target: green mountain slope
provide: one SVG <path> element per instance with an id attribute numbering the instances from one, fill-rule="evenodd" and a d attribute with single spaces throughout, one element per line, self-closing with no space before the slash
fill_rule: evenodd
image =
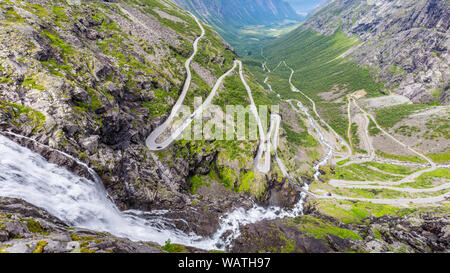
<path id="1" fill-rule="evenodd" d="M 382 1 L 378 4 L 365 1 L 334 1 L 318 12 L 297 29 L 263 46 L 262 51 L 264 56 L 252 56 L 261 62 L 266 60 L 272 68 L 284 60 L 296 71 L 292 79 L 293 84 L 315 100 L 322 115 L 338 133 L 345 137 L 347 129 L 345 104 L 347 95 L 359 90 L 365 90 L 367 97 L 382 96 L 383 94 L 398 93 L 408 97 L 412 102 L 436 104 L 447 102 L 448 69 L 444 69 L 446 49 L 445 42 L 450 38 L 445 33 L 449 26 L 446 14 L 450 11 L 448 3 L 438 0 L 434 1 Z M 303 96 L 291 92 L 288 82 L 277 86 L 277 77 L 281 79 L 287 75 L 278 75 L 275 71 L 270 83 L 289 98 L 296 98 L 308 103 Z M 382 10 L 389 10 L 388 14 L 382 15 Z M 326 98 L 333 96 L 332 100 Z M 428 12 L 422 12 L 426 8 Z M 407 56 L 412 56 L 412 60 Z"/>
<path id="2" fill-rule="evenodd" d="M 236 28 L 248 25 L 256 25 L 267 24 L 288 19 L 292 19 L 295 20 L 300 18 L 287 2 L 279 0 L 257 0 L 253 1 L 233 0 L 223 1 L 225 0 L 175 0 L 180 6 L 193 11 L 208 21 L 219 23 L 220 21 L 222 26 L 223 25 Z"/>
<path id="3" fill-rule="evenodd" d="M 384 91 L 382 84 L 374 82 L 370 69 L 362 68 L 351 62 L 343 61 L 337 57 L 361 42 L 354 37 L 350 38 L 339 32 L 332 35 L 323 35 L 307 29 L 299 28 L 263 48 L 264 53 L 267 57 L 269 67 L 273 67 L 285 60 L 288 65 L 294 68 L 295 73 L 292 79 L 293 84 L 319 103 L 318 108 L 327 122 L 340 134 L 344 136 L 347 129 L 345 118 L 345 96 L 358 90 L 365 89 L 369 96 L 380 96 Z M 287 81 L 280 80 L 281 84 L 277 83 L 277 77 L 284 80 L 290 76 L 287 70 L 282 76 L 277 69 L 271 79 L 272 86 L 285 97 L 298 99 L 309 105 L 302 95 L 292 92 Z M 339 96 L 344 99 L 336 103 L 324 100 L 319 94 L 332 90 L 342 90 Z"/>
<path id="4" fill-rule="evenodd" d="M 445 0 L 399 1 L 367 1 L 363 0 L 351 1 L 338 0 L 332 2 L 304 23 L 302 27 L 296 31 L 298 35 L 304 30 L 310 30 L 323 35 L 332 35 L 340 32 L 349 37 L 356 37 L 361 44 L 352 48 L 343 57 L 363 68 L 368 67 L 374 71 L 373 80 L 385 84 L 387 88 L 394 92 L 405 96 L 415 103 L 439 102 L 443 104 L 448 104 L 448 83 L 450 78 L 447 67 L 448 59 L 448 52 L 450 4 Z M 283 41 L 292 46 L 293 35 L 289 35 L 290 38 L 281 39 L 274 45 L 273 52 L 278 48 L 283 50 Z M 303 51 L 304 44 L 300 43 L 294 47 L 291 51 Z"/>
<path id="5" fill-rule="evenodd" d="M 176 0 L 175 2 L 187 10 L 192 12 L 214 27 L 217 32 L 236 49 L 236 52 L 243 56 L 248 54 L 253 49 L 253 45 L 259 44 L 263 41 L 275 37 L 280 34 L 279 28 L 287 29 L 291 28 L 305 17 L 297 14 L 287 2 L 280 0 L 256 0 L 252 1 L 242 0 L 216 0 L 212 1 L 206 0 Z"/>
<path id="6" fill-rule="evenodd" d="M 121 209 L 185 208 L 178 216 L 197 223 L 192 224 L 193 231 L 202 234 L 214 232 L 218 222 L 219 211 L 229 210 L 246 202 L 241 196 L 247 194 L 263 203 L 268 201 L 273 183 L 286 183 L 278 178 L 276 169 L 268 175 L 253 174 L 253 154 L 258 144 L 256 140 L 234 141 L 178 141 L 165 151 L 152 154 L 145 145 L 145 138 L 167 118 L 180 93 L 186 77 L 185 62 L 193 51 L 193 42 L 200 34 L 199 26 L 190 14 L 169 1 L 160 0 L 89 1 L 85 2 L 47 1 L 7 1 L 0 1 L 0 131 L 14 131 L 81 159 L 98 172 L 110 195 Z M 185 103 L 192 108 L 194 95 L 206 98 L 217 78 L 232 67 L 236 55 L 211 27 L 204 24 L 205 36 L 198 44 L 199 51 L 191 66 L 193 78 Z M 236 102 L 236 91 L 240 96 L 239 104 L 249 105 L 248 96 L 235 71 L 220 89 L 216 102 L 222 106 L 229 102 Z M 77 164 L 67 163 L 67 158 L 36 146 L 23 139 L 13 138 L 30 146 L 56 163 L 88 176 Z M 270 100 L 265 90 L 257 83 L 249 70 L 244 68 L 248 83 L 251 87 L 256 104 L 270 104 Z M 200 223 L 194 211 L 195 207 L 207 208 Z M 208 192 L 210 186 L 221 190 L 221 194 Z M 195 195 L 200 184 L 205 188 L 199 195 Z"/>

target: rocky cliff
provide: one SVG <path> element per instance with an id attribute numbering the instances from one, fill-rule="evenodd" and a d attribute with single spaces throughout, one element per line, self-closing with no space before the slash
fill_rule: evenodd
<path id="1" fill-rule="evenodd" d="M 62 222 L 45 211 L 21 200 L 0 197 L 0 253 L 105 253 L 153 253 L 166 252 L 158 246 L 148 243 L 138 243 L 122 238 L 118 238 L 109 234 L 71 227 Z"/>
<path id="2" fill-rule="evenodd" d="M 249 51 L 257 52 L 260 48 L 261 41 L 272 38 L 280 34 L 277 30 L 281 26 L 285 28 L 293 27 L 298 22 L 304 19 L 304 15 L 297 14 L 293 8 L 286 1 L 280 0 L 254 0 L 250 1 L 244 0 L 216 0 L 212 1 L 206 0 L 173 0 L 178 4 L 185 9 L 190 11 L 207 22 L 228 42 L 235 48 L 237 53 L 242 57 L 248 55 Z"/>
<path id="3" fill-rule="evenodd" d="M 366 0 L 349 1 L 345 0 L 338 0 L 331 3 L 308 20 L 301 28 L 306 29 L 311 29 L 320 33 L 329 35 L 337 31 L 341 31 L 350 37 L 355 36 L 363 42 L 348 51 L 342 57 L 348 56 L 350 60 L 357 63 L 362 67 L 368 67 L 374 71 L 376 79 L 394 92 L 407 96 L 414 102 L 419 103 L 438 101 L 445 104 L 449 104 L 449 82 L 450 76 L 448 65 L 450 60 L 449 47 L 450 5 L 448 1 L 440 0 L 382 0 L 378 1 Z"/>
<path id="4" fill-rule="evenodd" d="M 412 210 L 405 210 L 396 215 L 389 213 L 380 217 L 368 217 L 361 221 L 354 219 L 347 221 L 335 216 L 330 218 L 326 212 L 333 206 L 329 204 L 321 210 L 312 206 L 305 216 L 292 219 L 282 219 L 271 221 L 264 221 L 247 226 L 242 229 L 242 234 L 235 242 L 233 252 L 265 252 L 328 253 L 338 252 L 379 253 L 388 252 L 393 253 L 437 253 L 448 252 L 450 245 L 450 235 L 448 209 L 443 207 Z M 388 211 L 387 205 L 384 209 Z"/>
<path id="5" fill-rule="evenodd" d="M 292 19 L 296 20 L 300 18 L 291 6 L 286 1 L 278 0 L 256 0 L 252 1 L 240 0 L 216 0 L 212 1 L 206 0 L 174 0 L 182 7 L 191 10 L 203 18 L 210 22 L 219 23 L 219 27 L 221 25 L 240 27 L 247 25 L 259 25 L 268 24 L 288 19 Z"/>
<path id="6" fill-rule="evenodd" d="M 253 152 L 257 146 L 257 141 L 239 142 L 212 141 L 207 142 L 179 141 L 167 150 L 159 153 L 151 153 L 145 145 L 145 139 L 153 129 L 166 119 L 182 88 L 186 74 L 184 63 L 192 53 L 192 43 L 200 34 L 200 29 L 192 16 L 169 1 L 62 1 L 32 0 L 20 1 L 0 0 L 0 131 L 11 131 L 37 140 L 37 143 L 21 137 L 7 136 L 39 153 L 51 161 L 89 178 L 89 173 L 79 164 L 55 151 L 60 150 L 84 161 L 98 173 L 110 196 L 121 209 L 171 209 L 171 217 L 185 219 L 193 225 L 180 227 L 201 235 L 210 234 L 217 229 L 219 215 L 237 206 L 251 206 L 251 199 L 268 202 L 271 189 L 286 183 L 274 173 L 268 176 L 253 174 Z M 206 97 L 216 79 L 232 66 L 235 55 L 229 45 L 221 39 L 211 27 L 205 25 L 206 34 L 199 44 L 199 51 L 192 65 L 194 76 L 192 86 L 196 95 Z M 264 98 L 264 89 L 249 76 L 256 97 Z M 216 185 L 202 194 L 195 194 L 198 187 L 211 184 Z M 205 178 L 211 171 L 216 175 L 197 185 L 199 175 Z M 221 88 L 225 98 L 233 86 L 229 84 Z M 241 188 L 244 174 L 252 184 Z M 204 212 L 197 214 L 197 207 Z M 188 105 L 194 98 L 189 96 Z"/>

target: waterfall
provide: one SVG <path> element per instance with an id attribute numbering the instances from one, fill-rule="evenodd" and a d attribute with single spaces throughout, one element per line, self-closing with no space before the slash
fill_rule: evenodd
<path id="1" fill-rule="evenodd" d="M 186 234 L 176 229 L 172 222 L 164 217 L 165 211 L 139 212 L 134 211 L 122 212 L 110 201 L 102 184 L 74 174 L 66 169 L 55 164 L 50 163 L 40 155 L 26 148 L 21 146 L 0 134 L 0 196 L 22 199 L 36 206 L 44 209 L 67 224 L 73 226 L 103 232 L 107 232 L 120 237 L 125 237 L 135 241 L 150 241 L 162 244 L 170 238 L 171 242 L 207 249 L 214 249 L 214 244 L 194 234 Z"/>
<path id="2" fill-rule="evenodd" d="M 101 232 L 107 232 L 120 237 L 125 237 L 135 241 L 151 241 L 163 245 L 168 238 L 172 242 L 208 250 L 215 249 L 226 249 L 240 234 L 239 229 L 240 225 L 255 223 L 264 219 L 271 219 L 287 217 L 296 217 L 302 213 L 302 201 L 298 202 L 292 210 L 285 210 L 278 207 L 270 207 L 266 208 L 256 205 L 249 210 L 237 209 L 228 214 L 222 216 L 219 228 L 211 238 L 203 238 L 195 234 L 186 234 L 176 228 L 172 221 L 164 216 L 167 210 L 145 212 L 133 210 L 122 212 L 112 203 L 101 183 L 74 174 L 65 168 L 49 162 L 38 154 L 18 144 L 4 136 L 0 134 L 0 196 L 22 199 L 47 211 L 69 225 Z"/>
<path id="3" fill-rule="evenodd" d="M 309 186 L 305 183 L 302 188 L 299 200 L 290 210 L 272 206 L 266 207 L 255 205 L 249 210 L 238 208 L 220 218 L 220 226 L 211 238 L 203 238 L 193 233 L 187 234 L 177 229 L 171 220 L 164 216 L 167 211 L 154 211 L 146 212 L 131 210 L 122 213 L 109 199 L 100 179 L 86 164 L 63 152 L 57 151 L 63 155 L 69 157 L 88 169 L 94 181 L 76 175 L 64 168 L 48 162 L 41 156 L 1 135 L 0 136 L 0 196 L 19 198 L 44 209 L 69 225 L 99 231 L 107 232 L 120 237 L 125 237 L 135 241 L 150 241 L 163 245 L 168 238 L 172 242 L 208 250 L 217 249 L 225 250 L 240 234 L 240 227 L 261 221 L 289 217 L 297 217 L 303 213 L 303 205 Z M 297 100 L 297 107 L 305 113 L 319 136 L 319 141 L 329 148 L 329 152 L 319 163 L 314 166 L 314 178 L 318 179 L 320 175 L 319 169 L 333 156 L 333 148 L 327 143 L 321 131 L 305 107 Z M 30 138 L 11 133 L 10 134 L 24 138 L 42 145 Z"/>

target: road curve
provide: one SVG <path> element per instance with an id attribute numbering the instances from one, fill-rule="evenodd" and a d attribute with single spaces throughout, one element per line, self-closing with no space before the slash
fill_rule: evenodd
<path id="1" fill-rule="evenodd" d="M 437 196 L 430 197 L 424 198 L 416 198 L 394 199 L 382 199 L 360 198 L 347 197 L 336 195 L 331 196 L 323 195 L 319 195 L 309 192 L 307 193 L 310 195 L 318 199 L 342 200 L 368 202 L 377 204 L 394 205 L 400 205 L 423 204 L 433 204 L 446 201 L 450 198 L 450 192 Z"/>
<path id="2" fill-rule="evenodd" d="M 332 180 L 329 182 L 331 186 L 338 188 L 373 189 L 386 189 L 409 193 L 430 193 L 450 189 L 450 183 L 443 184 L 432 188 L 421 189 L 407 188 L 398 188 L 394 186 L 412 182 L 423 173 L 435 170 L 438 166 L 426 156 L 406 145 L 391 135 L 378 125 L 374 117 L 359 106 L 353 96 L 349 96 L 348 110 L 352 102 L 364 115 L 366 136 L 370 151 L 370 155 L 364 162 L 375 161 L 375 150 L 368 134 L 368 126 L 370 119 L 375 123 L 376 127 L 399 144 L 427 161 L 431 167 L 426 169 L 415 172 L 407 176 L 398 182 L 358 181 Z M 332 199 L 345 200 L 362 201 L 382 204 L 399 205 L 407 205 L 412 203 L 419 204 L 429 204 L 441 202 L 447 200 L 450 196 L 449 192 L 438 196 L 423 198 L 391 199 L 381 199 L 359 198 L 348 197 L 336 195 L 321 195 L 310 192 L 308 189 L 303 189 L 303 192 L 318 199 Z M 315 102 L 292 84 L 292 78 L 295 71 L 287 65 L 285 61 L 282 62 L 292 71 L 289 78 L 290 87 L 293 92 L 300 93 L 312 103 L 314 112 L 321 122 L 327 126 L 347 149 L 348 155 L 339 161 L 352 157 L 352 150 L 348 144 L 344 141 L 342 137 L 335 132 L 320 116 L 317 112 Z M 297 106 L 305 112 L 310 119 L 312 119 L 300 101 L 297 101 Z M 320 142 L 329 146 L 323 138 L 319 132 L 320 141 Z M 291 103 L 295 100 L 286 100 L 297 111 L 299 110 Z M 280 159 L 281 164 L 277 164 L 283 166 L 286 173 L 288 173 Z M 267 84 L 268 77 L 263 81 Z M 356 162 L 352 161 L 343 166 Z M 319 163 L 316 167 L 321 167 Z M 348 114 L 351 117 L 350 110 Z M 314 125 L 313 121 L 310 123 Z M 320 132 L 317 127 L 316 130 Z"/>
<path id="3" fill-rule="evenodd" d="M 190 65 L 196 54 L 197 54 L 199 41 L 204 37 L 205 31 L 203 27 L 197 17 L 190 13 L 190 15 L 194 18 L 201 30 L 201 35 L 197 38 L 195 40 L 193 44 L 194 51 L 192 55 L 187 59 L 185 63 L 185 67 L 187 75 L 183 89 L 181 94 L 171 111 L 171 113 L 164 123 L 156 128 L 149 136 L 146 140 L 146 144 L 149 149 L 153 151 L 159 151 L 164 149 L 172 143 L 179 135 L 175 136 L 175 133 L 171 135 L 168 139 L 161 143 L 157 143 L 156 140 L 167 128 L 171 123 L 178 113 L 180 108 L 183 103 L 190 86 L 192 78 L 192 74 L 190 69 Z"/>
<path id="4" fill-rule="evenodd" d="M 170 115 L 167 120 L 153 131 L 146 140 L 147 147 L 152 151 L 158 151 L 163 150 L 173 143 L 190 124 L 193 120 L 201 114 L 211 102 L 224 79 L 235 70 L 236 66 L 239 65 L 239 76 L 247 92 L 250 102 L 251 111 L 257 122 L 260 138 L 260 142 L 257 154 L 254 160 L 254 165 L 257 171 L 264 173 L 270 172 L 271 166 L 271 150 L 277 148 L 273 146 L 271 139 L 274 138 L 278 142 L 278 136 L 274 137 L 279 134 L 279 125 L 281 117 L 276 114 L 271 114 L 271 119 L 270 128 L 267 134 L 264 131 L 262 123 L 258 113 L 256 105 L 253 98 L 251 89 L 247 83 L 244 76 L 242 62 L 239 60 L 235 60 L 232 68 L 220 77 L 216 82 L 212 90 L 202 105 L 195 110 L 193 114 L 184 120 L 171 134 L 168 138 L 161 142 L 157 142 L 157 138 L 166 130 L 177 115 L 184 100 L 192 79 L 190 68 L 190 64 L 197 52 L 198 46 L 198 42 L 204 35 L 204 30 L 197 18 L 192 15 L 199 25 L 202 31 L 201 36 L 196 39 L 194 43 L 194 52 L 190 58 L 186 61 L 185 65 L 187 73 L 187 77 L 183 89 L 182 93 L 173 108 Z M 283 164 L 280 168 L 283 172 L 287 172 Z"/>
<path id="5" fill-rule="evenodd" d="M 342 145 L 342 146 L 346 147 L 347 151 L 347 155 L 339 160 L 340 161 L 344 160 L 350 157 L 351 157 L 352 153 L 350 145 L 326 122 L 325 122 L 319 114 L 317 110 L 315 101 L 313 100 L 303 92 L 294 86 L 292 82 L 292 78 L 295 72 L 284 60 L 283 62 L 287 68 L 291 70 L 291 73 L 289 79 L 289 83 L 292 91 L 300 94 L 310 101 L 313 107 L 313 111 L 316 116 L 323 125 L 324 123 L 326 127 L 332 132 Z"/>
<path id="6" fill-rule="evenodd" d="M 258 127 L 260 138 L 260 142 L 257 154 L 254 160 L 254 165 L 257 171 L 264 173 L 268 173 L 270 171 L 271 163 L 271 151 L 272 145 L 270 136 L 274 133 L 276 118 L 273 114 L 271 117 L 271 122 L 269 130 L 267 134 L 264 131 L 261 120 L 258 113 L 257 108 L 252 95 L 251 89 L 248 85 L 246 81 L 243 73 L 242 62 L 238 60 L 239 66 L 239 72 L 240 78 L 247 92 L 250 102 L 251 111 L 255 117 Z"/>

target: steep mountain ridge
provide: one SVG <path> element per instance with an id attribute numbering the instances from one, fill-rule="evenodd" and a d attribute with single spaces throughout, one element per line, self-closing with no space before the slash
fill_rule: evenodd
<path id="1" fill-rule="evenodd" d="M 300 18 L 286 1 L 279 0 L 256 0 L 252 1 L 240 0 L 216 0 L 210 1 L 206 0 L 173 0 L 178 4 L 185 9 L 190 10 L 197 14 L 208 22 L 218 24 L 219 26 L 223 24 L 228 26 L 239 27 L 247 25 L 260 25 L 267 24 L 288 19 L 298 19 Z"/>
<path id="2" fill-rule="evenodd" d="M 340 30 L 349 37 L 354 35 L 363 42 L 342 55 L 363 67 L 368 67 L 375 71 L 375 78 L 380 82 L 385 83 L 386 87 L 392 91 L 406 96 L 416 103 L 437 100 L 445 104 L 450 103 L 449 92 L 450 73 L 448 67 L 450 61 L 449 46 L 450 2 L 442 0 L 399 0 L 391 1 L 383 0 L 379 1 L 363 0 L 352 1 L 338 0 L 331 3 L 308 20 L 298 31 L 309 29 L 322 34 L 330 35 Z"/>
<path id="3" fill-rule="evenodd" d="M 184 63 L 191 54 L 193 41 L 200 35 L 199 26 L 190 14 L 169 1 L 91 1 L 73 2 L 40 0 L 14 1 L 0 1 L 0 131 L 12 131 L 24 136 L 5 135 L 43 155 L 52 162 L 92 179 L 85 168 L 57 151 L 62 151 L 88 164 L 99 174 L 110 196 L 120 209 L 138 209 L 145 210 L 171 208 L 170 217 L 186 219 L 191 225 L 179 224 L 181 229 L 203 235 L 216 231 L 220 214 L 239 206 L 249 207 L 253 199 L 268 204 L 272 190 L 286 183 L 275 170 L 268 175 L 253 173 L 253 153 L 257 148 L 258 141 L 196 141 L 178 140 L 165 151 L 152 153 L 145 147 L 145 140 L 152 130 L 166 119 L 182 88 L 186 73 Z M 204 25 L 206 33 L 199 43 L 199 51 L 192 63 L 192 84 L 184 105 L 192 107 L 194 96 L 206 97 L 219 76 L 231 68 L 236 57 L 229 45 L 219 37 L 211 27 Z M 249 104 L 245 90 L 235 72 L 219 90 L 221 104 L 240 98 L 238 104 Z M 256 104 L 269 104 L 264 90 L 251 76 L 247 76 Z M 207 190 L 197 196 L 197 187 L 214 184 L 210 189 L 221 193 L 212 194 Z M 293 194 L 285 204 L 293 204 L 299 196 Z M 200 219 L 196 210 L 197 206 L 203 210 Z M 291 191 L 290 185 L 281 190 Z M 252 74 L 244 68 L 246 75 Z M 232 92 L 240 92 L 238 97 Z"/>
<path id="4" fill-rule="evenodd" d="M 289 30 L 305 18 L 305 16 L 297 14 L 291 6 L 285 0 L 254 0 L 250 1 L 244 0 L 173 0 L 185 9 L 190 11 L 209 24 L 228 42 L 232 45 L 238 54 L 242 56 L 249 54 L 249 51 L 254 51 L 259 50 L 259 44 L 264 40 L 279 36 L 279 27 Z"/>

